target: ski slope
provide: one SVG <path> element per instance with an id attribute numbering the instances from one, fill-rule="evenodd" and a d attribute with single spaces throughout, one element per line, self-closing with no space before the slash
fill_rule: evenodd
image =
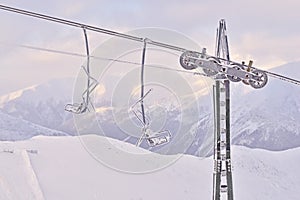
<path id="1" fill-rule="evenodd" d="M 91 156 L 83 146 L 78 137 L 64 136 L 58 137 L 38 136 L 26 141 L 10 142 L 0 142 L 0 199 L 6 200 L 29 199 L 70 199 L 74 200 L 78 199 L 131 200 L 163 200 L 167 199 L 178 200 L 188 200 L 211 199 L 212 191 L 212 173 L 213 165 L 212 158 L 201 159 L 190 155 L 183 155 L 178 161 L 166 168 L 152 173 L 138 174 L 133 174 L 116 171 L 102 164 Z M 233 171 L 235 199 L 251 200 L 255 199 L 274 200 L 288 199 L 293 200 L 299 199 L 300 183 L 300 174 L 298 168 L 300 161 L 300 149 L 293 149 L 281 152 L 272 152 L 264 150 L 249 149 L 244 147 L 233 146 Z M 118 144 L 134 153 L 140 153 L 146 151 L 129 144 L 115 140 L 111 141 Z M 116 153 L 113 149 L 104 146 L 100 148 L 107 156 Z M 99 140 L 106 140 L 106 138 L 88 135 L 86 136 Z"/>
<path id="2" fill-rule="evenodd" d="M 8 148 L 3 150 L 1 154 L 1 161 L 0 168 L 1 166 L 0 179 L 0 199 L 39 199 L 43 200 L 44 198 L 43 194 L 40 187 L 39 182 L 33 169 L 31 163 L 27 150 L 16 149 L 16 150 Z"/>

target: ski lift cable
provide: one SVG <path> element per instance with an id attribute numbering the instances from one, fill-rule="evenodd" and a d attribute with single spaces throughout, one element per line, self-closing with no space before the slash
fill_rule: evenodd
<path id="1" fill-rule="evenodd" d="M 15 8 L 2 5 L 0 5 L 0 9 L 7 11 L 16 13 L 24 15 L 41 19 L 58 23 L 62 24 L 79 28 L 84 28 L 88 30 L 109 35 L 118 37 L 134 41 L 140 42 L 144 42 L 144 38 L 130 35 L 128 34 L 121 33 L 114 31 L 93 26 L 64 19 L 50 16 L 33 12 Z M 186 49 L 176 46 L 159 42 L 150 40 L 149 39 L 148 43 L 155 46 L 159 46 L 165 48 L 177 51 L 184 52 L 186 51 Z"/>
<path id="2" fill-rule="evenodd" d="M 32 50 L 40 51 L 45 52 L 71 56 L 81 57 L 85 57 L 87 56 L 79 53 L 77 53 L 71 52 L 53 49 L 39 47 L 21 44 L 10 43 L 4 42 L 0 42 L 0 45 L 6 46 L 10 46 Z M 183 70 L 172 68 L 165 67 L 157 65 L 146 64 L 144 65 L 151 68 L 155 68 L 164 70 L 175 71 L 181 73 L 194 75 L 208 77 L 208 75 L 204 73 L 199 72 L 199 71 L 195 72 L 191 71 Z M 91 55 L 90 54 L 90 58 L 101 60 L 105 60 L 107 61 L 136 65 L 140 67 L 141 63 L 125 60 L 111 58 L 103 57 L 99 57 Z M 262 70 L 264 72 L 268 74 L 272 77 L 278 79 L 298 85 L 300 85 L 300 81 L 295 79 L 291 78 L 281 75 L 268 71 Z M 224 59 L 220 59 L 221 61 L 226 60 Z M 257 68 L 251 67 L 255 70 Z M 236 62 L 231 62 L 234 63 Z"/>
<path id="3" fill-rule="evenodd" d="M 78 53 L 65 51 L 53 49 L 46 48 L 34 46 L 21 44 L 11 43 L 9 43 L 1 41 L 0 44 L 0 45 L 4 46 L 13 47 L 24 48 L 24 49 L 40 51 L 45 52 L 58 54 L 63 55 L 73 56 L 80 57 L 86 57 L 86 55 Z"/>
<path id="4" fill-rule="evenodd" d="M 70 56 L 81 57 L 83 58 L 87 56 L 86 55 L 78 53 L 71 52 L 53 49 L 38 47 L 29 45 L 10 43 L 4 42 L 0 42 L 0 45 L 7 46 L 22 48 L 32 50 L 51 53 L 57 54 Z M 165 67 L 157 65 L 149 64 L 145 64 L 146 67 L 155 68 L 164 70 L 173 71 L 181 73 L 194 75 L 207 76 L 206 74 L 202 73 L 189 71 L 177 69 L 175 68 Z M 108 61 L 121 63 L 126 64 L 130 64 L 134 65 L 139 66 L 142 64 L 138 62 L 128 61 L 130 60 L 117 59 L 113 58 L 101 57 L 90 55 L 89 57 L 93 59 L 102 60 Z"/>
<path id="5" fill-rule="evenodd" d="M 300 85 L 300 81 L 295 79 L 291 78 L 278 74 L 268 71 L 266 71 L 262 70 L 266 73 L 271 77 L 275 78 L 291 83 L 298 85 Z"/>
<path id="6" fill-rule="evenodd" d="M 72 21 L 59 18 L 46 15 L 33 12 L 15 8 L 7 6 L 1 5 L 0 4 L 0 9 L 7 11 L 16 13 L 32 17 L 41 19 L 58 23 L 62 24 L 79 28 L 84 28 L 88 30 L 109 35 L 118 37 L 138 42 L 144 42 L 144 38 L 139 37 L 113 31 L 85 24 Z M 152 45 L 157 46 L 164 48 L 181 52 L 185 52 L 188 50 L 187 49 L 180 47 L 151 40 L 150 39 L 147 43 Z M 271 72 L 263 70 L 260 70 L 265 72 L 268 74 L 272 77 L 298 85 L 300 85 L 300 81 L 295 79 L 294 79 L 281 75 Z M 195 75 L 202 75 L 200 72 L 200 74 L 196 72 L 191 72 Z M 218 58 L 220 60 L 224 60 L 222 61 L 228 62 L 229 60 Z M 229 61 L 233 64 L 237 62 Z M 250 68 L 257 69 L 253 67 L 252 67 Z M 240 66 L 240 63 L 236 63 L 239 64 Z"/>

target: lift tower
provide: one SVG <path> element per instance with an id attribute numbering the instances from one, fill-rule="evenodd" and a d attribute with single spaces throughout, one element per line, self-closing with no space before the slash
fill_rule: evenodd
<path id="1" fill-rule="evenodd" d="M 214 120 L 215 124 L 214 137 L 214 159 L 213 188 L 213 200 L 218 200 L 222 199 L 233 200 L 233 186 L 232 181 L 231 158 L 230 129 L 230 82 L 223 74 L 216 78 L 213 93 L 214 91 Z M 216 43 L 216 49 L 215 56 L 219 58 L 223 58 L 222 64 L 229 64 L 228 61 L 230 61 L 228 42 L 226 31 L 226 24 L 224 19 L 219 21 L 219 26 L 217 30 Z"/>
<path id="2" fill-rule="evenodd" d="M 192 51 L 182 47 L 132 35 L 122 33 L 90 25 L 37 13 L 6 6 L 0 4 L 0 10 L 3 10 L 37 18 L 65 25 L 83 29 L 85 38 L 87 57 L 87 63 L 89 63 L 89 48 L 86 30 L 91 31 L 138 42 L 144 43 L 158 47 L 175 51 L 182 53 L 179 59 L 180 65 L 186 70 L 193 70 L 198 68 L 202 69 L 204 73 L 195 72 L 194 75 L 209 77 L 215 80 L 214 91 L 214 112 L 215 120 L 214 143 L 214 172 L 213 179 L 214 185 L 213 200 L 218 200 L 222 199 L 233 200 L 233 189 L 232 180 L 230 142 L 230 81 L 235 82 L 241 82 L 255 89 L 263 88 L 267 84 L 269 76 L 292 84 L 300 85 L 300 81 L 286 76 L 269 71 L 263 70 L 252 66 L 252 60 L 248 65 L 230 60 L 225 20 L 220 20 L 217 31 L 215 56 L 206 54 L 206 49 L 202 49 L 202 52 Z M 89 70 L 89 66 L 83 68 L 87 76 L 87 87 L 82 94 L 83 102 L 79 104 L 67 104 L 66 110 L 79 114 L 88 111 L 88 106 L 90 103 L 90 95 L 98 84 L 97 80 L 92 77 Z M 19 47 L 42 51 L 82 57 L 80 54 L 24 45 L 15 45 Z M 150 144 L 154 144 L 154 142 L 168 141 L 171 135 L 167 134 L 165 140 L 157 140 L 160 138 L 150 138 Z M 96 58 L 99 59 L 114 60 L 114 58 Z M 138 103 L 143 100 L 147 93 L 137 102 Z"/>

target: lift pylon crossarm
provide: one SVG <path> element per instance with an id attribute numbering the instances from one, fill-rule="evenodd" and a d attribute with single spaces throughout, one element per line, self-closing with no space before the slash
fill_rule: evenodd
<path id="1" fill-rule="evenodd" d="M 182 53 L 179 59 L 179 62 L 182 67 L 187 70 L 193 70 L 197 68 L 202 68 L 205 74 L 199 72 L 199 75 L 206 76 L 216 79 L 227 79 L 233 82 L 238 82 L 242 81 L 247 85 L 249 85 L 256 89 L 263 88 L 268 82 L 268 76 L 288 82 L 293 84 L 300 85 L 300 80 L 295 79 L 282 75 L 269 71 L 260 69 L 252 66 L 253 61 L 250 61 L 248 66 L 243 62 L 241 63 L 233 61 L 227 59 L 214 56 L 207 55 L 202 52 L 190 51 L 186 51 Z M 197 72 L 194 73 L 197 75 Z"/>
<path id="2" fill-rule="evenodd" d="M 180 57 L 179 61 L 181 65 L 184 69 L 191 70 L 198 68 L 202 68 L 205 73 L 209 76 L 215 79 L 227 79 L 234 82 L 238 82 L 244 80 L 248 82 L 252 87 L 256 89 L 264 87 L 267 84 L 268 80 L 267 74 L 264 71 L 253 68 L 249 71 L 247 71 L 245 66 L 240 63 L 231 62 L 230 60 L 225 60 L 214 56 L 210 56 L 206 54 L 204 50 L 201 52 L 187 51 L 183 53 Z"/>

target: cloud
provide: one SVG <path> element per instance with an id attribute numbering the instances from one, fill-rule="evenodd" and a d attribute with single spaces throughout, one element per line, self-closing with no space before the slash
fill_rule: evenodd
<path id="1" fill-rule="evenodd" d="M 234 40 L 232 47 L 233 58 L 238 59 L 237 61 L 243 60 L 248 61 L 246 60 L 252 59 L 256 60 L 256 64 L 261 65 L 262 68 L 265 69 L 278 66 L 285 63 L 299 61 L 298 50 L 300 46 L 300 41 L 297 36 L 281 37 L 270 35 L 270 33 L 264 33 L 256 34 L 251 33 L 245 34 L 240 38 L 238 40 Z"/>
<path id="2" fill-rule="evenodd" d="M 78 16 L 79 15 L 84 12 L 85 8 L 86 10 L 88 5 L 86 1 L 84 2 L 80 1 L 80 2 L 78 1 L 76 2 L 72 1 L 74 2 L 70 5 L 71 4 L 67 4 L 67 5 L 62 7 L 60 12 L 65 16 L 70 17 Z M 66 1 L 61 1 L 61 3 L 66 4 Z"/>

